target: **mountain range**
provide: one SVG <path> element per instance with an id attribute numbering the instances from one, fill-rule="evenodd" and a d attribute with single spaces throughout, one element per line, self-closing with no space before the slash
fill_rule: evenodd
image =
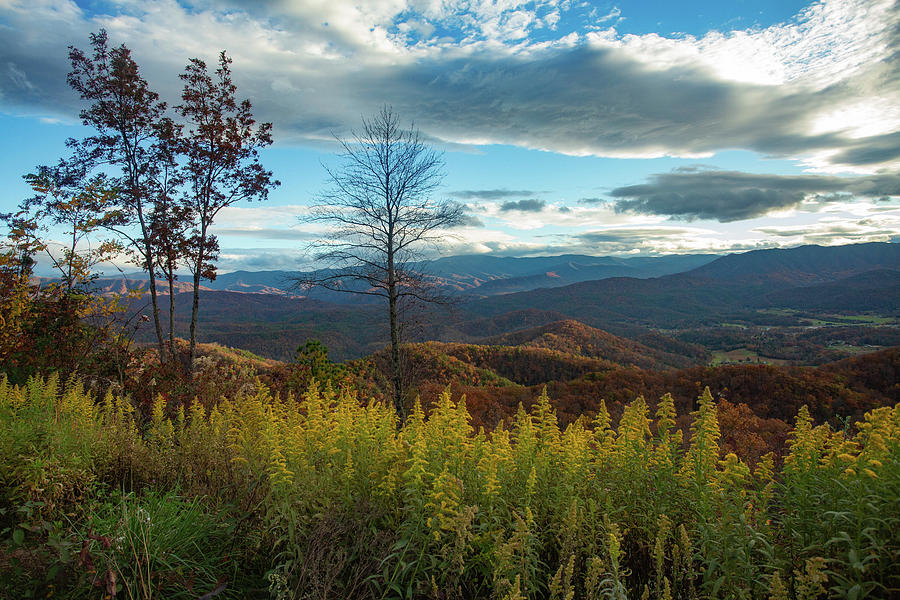
<path id="1" fill-rule="evenodd" d="M 677 273 L 696 268 L 716 259 L 718 255 L 698 254 L 651 257 L 598 257 L 582 255 L 565 255 L 546 257 L 501 257 L 481 255 L 463 255 L 440 258 L 432 261 L 416 263 L 413 267 L 426 273 L 444 293 L 481 297 L 541 288 L 560 287 L 583 281 L 604 279 L 613 277 L 648 278 Z M 308 293 L 296 288 L 295 280 L 305 274 L 299 271 L 272 270 L 266 271 L 241 271 L 219 274 L 214 281 L 204 281 L 200 289 L 207 291 L 223 291 L 301 296 Z M 128 289 L 141 289 L 147 287 L 146 277 L 141 273 L 130 273 L 117 277 L 101 277 L 94 284 L 103 292 L 121 293 Z M 310 294 L 314 299 L 332 302 L 357 304 L 368 301 L 357 296 L 321 290 L 312 290 Z M 189 278 L 175 281 L 175 293 L 191 291 Z M 168 282 L 157 280 L 158 289 L 168 290 Z M 46 282 L 52 278 L 40 278 Z"/>
<path id="2" fill-rule="evenodd" d="M 876 311 L 889 317 L 900 317 L 900 244 L 872 243 L 833 247 L 806 246 L 790 249 L 760 250 L 724 256 L 680 256 L 626 259 L 572 255 L 532 258 L 461 256 L 434 260 L 429 266 L 444 288 L 459 291 L 452 305 L 430 306 L 406 315 L 407 340 L 509 345 L 523 344 L 522 332 L 566 322 L 569 332 L 543 332 L 564 338 L 566 345 L 579 344 L 572 322 L 641 346 L 638 354 L 661 353 L 680 360 L 652 358 L 654 362 L 680 367 L 709 359 L 705 348 L 679 338 L 681 332 L 703 328 L 764 328 L 802 325 L 798 318 L 784 313 L 814 310 L 853 313 Z M 305 297 L 289 293 L 288 272 L 224 273 L 201 292 L 200 338 L 250 350 L 271 358 L 288 359 L 308 337 L 322 340 L 339 360 L 372 353 L 385 344 L 387 330 L 380 305 L 357 302 L 352 294 L 336 294 L 340 299 L 313 294 Z M 176 293 L 177 329 L 184 332 L 189 311 L 190 294 Z M 613 275 L 626 270 L 631 276 Z"/>

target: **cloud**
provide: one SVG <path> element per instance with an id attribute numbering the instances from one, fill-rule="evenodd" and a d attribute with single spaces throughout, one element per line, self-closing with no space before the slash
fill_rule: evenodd
<path id="1" fill-rule="evenodd" d="M 833 162 L 848 165 L 861 166 L 893 162 L 900 158 L 900 131 L 889 134 L 869 137 L 864 142 L 850 146 L 836 154 L 832 158 Z"/>
<path id="2" fill-rule="evenodd" d="M 85 48 L 89 32 L 106 26 L 114 43 L 126 42 L 153 85 L 170 101 L 176 101 L 181 87 L 176 75 L 194 55 L 212 61 L 224 42 L 234 57 L 233 71 L 241 95 L 251 97 L 259 119 L 273 121 L 279 143 L 317 144 L 358 124 L 359 118 L 387 102 L 431 137 L 450 144 L 508 144 L 569 154 L 624 157 L 703 156 L 725 149 L 742 148 L 769 155 L 794 158 L 813 157 L 824 170 L 852 167 L 873 171 L 900 163 L 900 61 L 896 61 L 899 15 L 892 0 L 827 0 L 815 3 L 790 22 L 759 29 L 667 38 L 655 34 L 622 36 L 613 29 L 593 32 L 590 27 L 559 32 L 555 40 L 532 36 L 552 11 L 584 11 L 583 4 L 542 0 L 417 2 L 404 0 L 225 3 L 197 2 L 109 3 L 92 13 L 67 0 L 7 0 L 0 9 L 3 43 L 0 50 L 0 98 L 6 109 L 45 116 L 76 115 L 80 104 L 65 84 L 67 43 Z M 555 23 L 578 23 L 584 20 L 568 18 Z M 777 200 L 759 198 L 760 206 Z"/>
<path id="3" fill-rule="evenodd" d="M 275 206 L 262 204 L 251 206 L 228 206 L 221 209 L 216 217 L 216 228 L 242 230 L 263 229 L 289 226 L 297 224 L 302 217 L 309 214 L 310 207 L 303 205 L 283 205 Z"/>
<path id="4" fill-rule="evenodd" d="M 227 252 L 220 254 L 218 264 L 221 272 L 228 272 L 240 270 L 258 271 L 267 270 L 302 270 L 310 265 L 308 257 L 304 257 L 300 252 L 287 250 L 279 248 L 244 248 L 242 249 L 231 249 Z"/>
<path id="5" fill-rule="evenodd" d="M 788 244 L 808 244 L 831 245 L 871 242 L 889 242 L 896 238 L 900 229 L 900 211 L 895 214 L 882 214 L 854 220 L 838 217 L 830 217 L 814 223 L 799 225 L 758 227 L 753 231 L 765 234 Z"/>
<path id="6" fill-rule="evenodd" d="M 760 217 L 774 211 L 794 208 L 806 202 L 819 203 L 855 197 L 878 198 L 900 195 L 900 175 L 882 175 L 847 177 L 804 175 L 765 175 L 740 172 L 707 170 L 703 171 L 681 169 L 669 173 L 653 175 L 647 183 L 616 188 L 608 194 L 616 200 L 616 211 L 629 213 L 663 215 L 685 220 L 706 219 L 728 222 Z"/>
<path id="7" fill-rule="evenodd" d="M 523 212 L 539 212 L 543 210 L 546 205 L 546 202 L 542 200 L 532 199 L 522 199 L 524 200 L 512 201 L 508 201 L 501 204 L 499 210 L 502 212 L 516 211 Z"/>
<path id="8" fill-rule="evenodd" d="M 244 237 L 259 240 L 279 240 L 305 242 L 319 238 L 317 234 L 297 229 L 271 228 L 229 228 L 215 227 L 214 231 L 217 236 L 221 238 L 230 236 L 235 237 Z"/>
<path id="9" fill-rule="evenodd" d="M 565 251 L 593 255 L 650 255 L 673 254 L 718 253 L 773 247 L 779 246 L 777 242 L 765 239 L 761 236 L 724 236 L 719 232 L 711 229 L 695 227 L 649 226 L 618 226 L 556 236 L 555 247 L 566 248 Z"/>
<path id="10" fill-rule="evenodd" d="M 25 92 L 31 92 L 34 90 L 34 86 L 29 80 L 27 76 L 24 72 L 17 68 L 15 64 L 10 61 L 7 65 L 7 75 L 13 84 Z"/>
<path id="11" fill-rule="evenodd" d="M 577 199 L 577 203 L 581 204 L 596 205 L 600 205 L 605 204 L 609 201 L 603 198 L 595 197 L 587 197 L 583 198 Z"/>
<path id="12" fill-rule="evenodd" d="M 709 230 L 692 228 L 664 228 L 642 227 L 609 229 L 582 233 L 572 237 L 586 243 L 621 242 L 632 242 L 651 239 L 681 237 L 700 234 L 709 235 L 715 233 Z"/>
<path id="13" fill-rule="evenodd" d="M 477 216 L 469 214 L 463 214 L 459 223 L 459 227 L 475 228 L 480 228 L 485 227 L 484 222 Z"/>
<path id="14" fill-rule="evenodd" d="M 596 16 L 595 18 L 597 23 L 603 23 L 609 21 L 617 20 L 621 16 L 622 12 L 618 7 L 613 7 L 609 12 L 601 16 Z M 591 14 L 596 14 L 597 9 L 595 8 Z"/>
<path id="15" fill-rule="evenodd" d="M 449 196 L 465 200 L 479 199 L 484 200 L 501 200 L 507 198 L 529 196 L 535 195 L 538 192 L 528 190 L 489 189 L 491 190 L 461 190 L 450 192 Z"/>

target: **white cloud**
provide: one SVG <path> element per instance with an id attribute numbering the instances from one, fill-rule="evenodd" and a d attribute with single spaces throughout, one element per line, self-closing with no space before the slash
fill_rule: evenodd
<path id="1" fill-rule="evenodd" d="M 837 245 L 872 242 L 886 242 L 896 239 L 900 236 L 900 213 L 892 215 L 884 215 L 863 219 L 848 218 L 844 216 L 825 217 L 816 222 L 804 224 L 762 226 L 752 230 L 776 241 L 780 245 L 814 244 L 821 245 Z"/>
<path id="2" fill-rule="evenodd" d="M 105 4 L 110 14 L 88 14 L 72 2 L 6 0 L 0 7 L 5 26 L 0 64 L 14 67 L 0 76 L 0 100 L 6 107 L 54 116 L 77 114 L 77 101 L 65 86 L 66 44 L 86 47 L 88 32 L 106 26 L 114 43 L 126 42 L 156 88 L 175 101 L 181 88 L 176 75 L 191 55 L 212 62 L 223 45 L 234 58 L 233 70 L 241 93 L 251 97 L 260 117 L 274 122 L 280 142 L 312 144 L 346 130 L 382 103 L 390 103 L 434 138 L 457 144 L 509 144 L 569 154 L 625 157 L 676 156 L 700 157 L 735 146 L 777 156 L 805 159 L 813 168 L 870 172 L 900 165 L 900 150 L 883 149 L 876 157 L 858 151 L 850 158 L 844 151 L 900 129 L 900 78 L 895 53 L 900 17 L 891 0 L 829 0 L 813 4 L 794 21 L 762 29 L 710 33 L 704 36 L 621 35 L 614 29 L 593 32 L 590 27 L 628 17 L 616 10 L 583 23 L 579 30 L 559 30 L 556 39 L 533 41 L 534 29 L 563 23 L 554 15 L 585 8 L 572 2 L 508 0 L 340 0 L 233 2 L 196 1 L 188 7 L 174 0 Z"/>
<path id="3" fill-rule="evenodd" d="M 215 223 L 216 227 L 237 230 L 250 230 L 276 227 L 289 228 L 297 224 L 300 217 L 309 214 L 309 206 L 301 205 L 283 205 L 279 206 L 263 205 L 256 205 L 252 206 L 231 206 L 221 209 L 216 218 Z"/>

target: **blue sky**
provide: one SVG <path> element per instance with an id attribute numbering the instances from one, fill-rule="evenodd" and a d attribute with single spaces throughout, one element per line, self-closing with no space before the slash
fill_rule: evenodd
<path id="1" fill-rule="evenodd" d="M 628 2 L 582 2 L 567 0 L 330 0 L 237 2 L 0 0 L 0 178 L 0 210 L 11 210 L 28 192 L 20 176 L 65 154 L 64 139 L 85 134 L 76 118 L 80 101 L 65 85 L 67 45 L 87 47 L 89 33 L 105 27 L 113 43 L 127 43 L 151 85 L 174 104 L 181 88 L 177 76 L 189 58 L 198 56 L 212 62 L 220 49 L 228 50 L 240 94 L 252 99 L 258 118 L 274 123 L 276 146 L 264 152 L 263 161 L 283 183 L 266 204 L 228 208 L 218 219 L 222 270 L 301 267 L 307 260 L 302 248 L 317 232 L 297 222 L 326 184 L 323 165 L 333 162 L 334 135 L 345 135 L 386 102 L 445 152 L 447 174 L 440 195 L 465 203 L 471 218 L 449 238 L 445 251 L 527 255 L 573 252 L 602 255 L 737 251 L 765 247 L 900 240 L 900 60 L 900 13 L 893 0 Z"/>

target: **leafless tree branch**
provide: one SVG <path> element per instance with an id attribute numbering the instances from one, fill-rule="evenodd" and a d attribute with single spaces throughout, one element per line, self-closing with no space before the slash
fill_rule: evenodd
<path id="1" fill-rule="evenodd" d="M 387 298 L 389 311 L 395 406 L 402 418 L 404 412 L 400 356 L 399 304 L 408 298 L 424 302 L 444 302 L 430 279 L 422 271 L 421 253 L 427 246 L 439 244 L 441 230 L 460 224 L 464 208 L 456 203 L 432 199 L 443 179 L 443 156 L 425 144 L 417 128 L 402 128 L 398 115 L 386 105 L 371 119 L 363 119 L 361 131 L 352 133 L 350 139 L 337 138 L 342 148 L 340 167 L 326 168 L 330 185 L 320 197 L 320 201 L 302 221 L 330 226 L 328 232 L 309 246 L 310 253 L 326 268 L 297 277 L 294 282 L 301 288 L 319 287 L 333 291 Z"/>

